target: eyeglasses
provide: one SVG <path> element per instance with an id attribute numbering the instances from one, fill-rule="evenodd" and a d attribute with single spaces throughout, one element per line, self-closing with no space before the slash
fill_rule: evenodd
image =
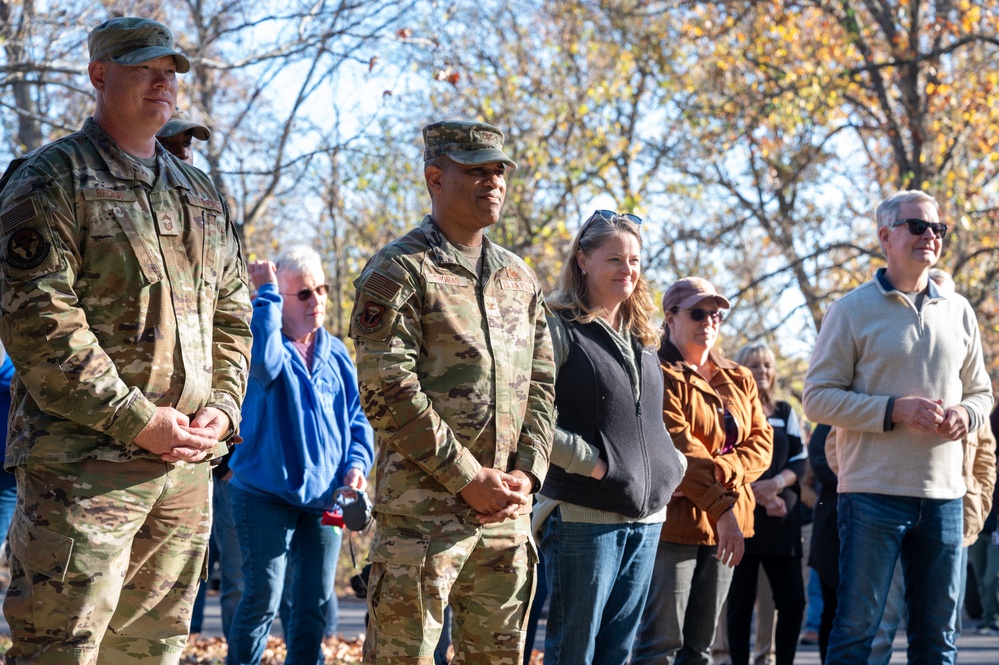
<path id="1" fill-rule="evenodd" d="M 327 284 L 323 284 L 311 289 L 306 288 L 294 293 L 286 293 L 282 292 L 282 295 L 295 295 L 299 301 L 304 302 L 309 301 L 314 291 L 320 297 L 326 296 L 329 288 Z"/>
<path id="2" fill-rule="evenodd" d="M 906 218 L 893 223 L 892 228 L 899 226 L 903 224 L 907 224 L 910 233 L 916 236 L 921 236 L 925 233 L 927 229 L 931 229 L 938 238 L 943 239 L 948 231 L 948 225 L 941 223 L 933 223 L 917 218 Z"/>
<path id="3" fill-rule="evenodd" d="M 722 323 L 724 321 L 725 315 L 721 310 L 707 310 L 699 307 L 697 308 L 688 308 L 687 310 L 691 319 L 696 322 L 704 321 L 706 318 L 718 324 Z M 680 311 L 679 308 L 672 308 L 673 313 Z"/>

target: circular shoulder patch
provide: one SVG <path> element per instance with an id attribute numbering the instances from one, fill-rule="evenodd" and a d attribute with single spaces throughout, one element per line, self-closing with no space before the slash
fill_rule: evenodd
<path id="1" fill-rule="evenodd" d="M 34 268 L 43 262 L 48 255 L 51 249 L 50 243 L 46 242 L 41 233 L 33 228 L 24 228 L 14 231 L 8 238 L 6 248 L 6 262 L 16 268 L 24 270 Z"/>

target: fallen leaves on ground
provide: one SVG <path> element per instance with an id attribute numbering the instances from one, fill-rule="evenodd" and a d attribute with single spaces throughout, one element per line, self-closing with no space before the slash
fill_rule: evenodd
<path id="1" fill-rule="evenodd" d="M 209 638 L 194 638 L 188 642 L 181 661 L 182 665 L 223 665 L 227 652 L 227 643 L 222 637 L 211 637 Z M 326 665 L 336 665 L 360 663 L 362 654 L 362 639 L 344 640 L 336 638 L 326 638 L 323 643 L 323 651 Z M 269 640 L 260 665 L 283 665 L 286 657 L 286 646 L 283 639 L 271 636 Z"/>
<path id="2" fill-rule="evenodd" d="M 227 652 L 227 644 L 223 637 L 193 637 L 186 646 L 181 661 L 181 665 L 224 665 Z M 362 651 L 363 639 L 347 640 L 335 638 L 326 638 L 323 643 L 323 651 L 326 665 L 342 665 L 362 662 Z M 283 639 L 270 636 L 261 665 L 283 665 L 286 655 L 286 647 Z M 543 653 L 534 649 L 529 665 L 543 665 Z M 0 655 L 10 647 L 10 636 L 0 634 Z"/>

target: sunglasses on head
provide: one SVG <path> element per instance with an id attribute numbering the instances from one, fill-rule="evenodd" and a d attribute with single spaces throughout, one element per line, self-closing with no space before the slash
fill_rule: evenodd
<path id="1" fill-rule="evenodd" d="M 294 293 L 282 293 L 282 295 L 295 295 L 299 301 L 304 302 L 308 301 L 311 297 L 314 291 L 320 297 L 326 296 L 328 289 L 328 285 L 323 284 L 311 289 L 306 288 Z"/>
<path id="2" fill-rule="evenodd" d="M 693 321 L 698 322 L 704 321 L 707 318 L 718 324 L 723 323 L 725 315 L 721 310 L 716 310 L 712 311 L 697 307 L 698 308 L 687 308 L 690 317 Z M 678 312 L 680 308 L 672 308 L 674 313 Z"/>
<path id="3" fill-rule="evenodd" d="M 591 219 L 595 216 L 607 221 L 612 221 L 616 217 L 622 217 L 638 225 L 642 225 L 642 219 L 634 214 L 626 213 L 619 213 L 615 211 L 599 209 L 594 211 L 593 215 L 591 215 Z"/>
<path id="4" fill-rule="evenodd" d="M 927 229 L 931 229 L 938 238 L 943 239 L 948 231 L 948 225 L 941 223 L 933 223 L 917 218 L 907 218 L 895 222 L 892 226 L 893 228 L 907 223 L 910 233 L 916 236 L 922 236 Z"/>

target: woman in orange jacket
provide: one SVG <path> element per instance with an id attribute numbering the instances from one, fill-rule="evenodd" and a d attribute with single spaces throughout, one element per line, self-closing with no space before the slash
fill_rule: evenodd
<path id="1" fill-rule="evenodd" d="M 765 472 L 771 463 L 773 432 L 762 409 L 754 377 L 748 370 L 722 357 L 714 348 L 724 310 L 731 305 L 707 280 L 691 276 L 674 283 L 664 295 L 665 331 L 659 354 L 665 380 L 663 414 L 665 425 L 677 449 L 685 455 L 689 466 L 683 481 L 668 506 L 649 594 L 633 653 L 632 664 L 707 664 L 715 627 L 732 578 L 732 569 L 743 557 L 745 538 L 752 536 L 755 500 L 749 485 Z"/>

